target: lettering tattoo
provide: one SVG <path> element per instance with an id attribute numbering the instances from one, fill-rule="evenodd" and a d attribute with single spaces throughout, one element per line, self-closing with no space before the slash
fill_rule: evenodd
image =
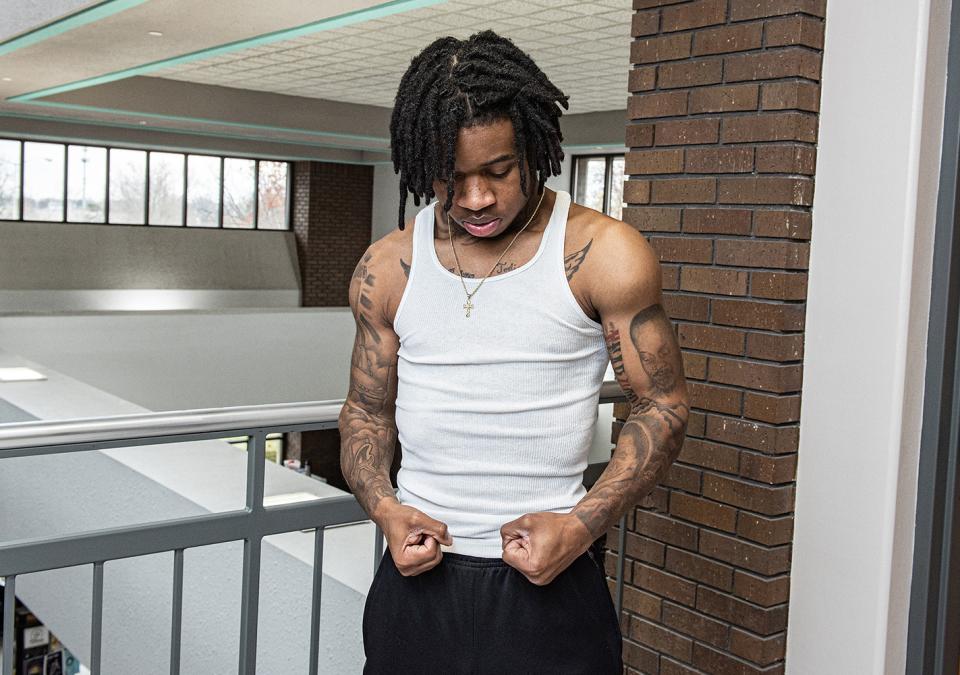
<path id="1" fill-rule="evenodd" d="M 475 274 L 465 271 L 461 271 L 460 273 L 462 277 L 467 278 L 475 278 Z M 446 268 L 452 273 L 457 274 L 457 270 L 454 266 L 450 268 Z"/>
<path id="2" fill-rule="evenodd" d="M 620 330 L 614 322 L 607 322 L 604 334 L 616 378 L 627 398 L 631 411 L 621 430 L 612 458 L 596 483 L 573 511 L 589 531 L 593 539 L 598 538 L 612 526 L 624 511 L 637 503 L 656 486 L 680 451 L 685 436 L 689 409 L 682 367 L 682 357 L 671 322 L 660 304 L 654 304 L 636 313 L 629 323 L 630 345 L 637 358 L 628 360 L 634 370 L 628 372 L 624 357 Z"/>
<path id="3" fill-rule="evenodd" d="M 564 257 L 564 262 L 567 280 L 570 281 L 575 273 L 579 270 L 589 251 L 593 240 L 591 239 L 584 247 L 579 250 Z"/>
<path id="4" fill-rule="evenodd" d="M 397 347 L 395 335 L 386 329 L 374 298 L 377 284 L 372 253 L 367 252 L 357 266 L 350 282 L 351 305 L 356 319 L 356 334 L 351 360 L 350 386 L 339 420 L 341 439 L 341 469 L 356 498 L 371 518 L 382 498 L 396 498 L 389 475 L 397 437 L 395 414 Z"/>

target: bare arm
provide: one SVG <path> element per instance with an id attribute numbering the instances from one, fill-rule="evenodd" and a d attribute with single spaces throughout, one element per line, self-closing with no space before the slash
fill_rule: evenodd
<path id="1" fill-rule="evenodd" d="M 397 356 L 399 341 L 384 312 L 388 275 L 384 267 L 390 260 L 383 247 L 375 244 L 369 248 L 356 267 L 349 289 L 350 303 L 356 322 L 356 333 L 351 362 L 350 386 L 339 419 L 341 442 L 340 460 L 343 473 L 354 494 L 367 513 L 379 526 L 384 507 L 398 503 L 389 476 L 397 435 L 394 412 L 397 386 Z"/>
<path id="2" fill-rule="evenodd" d="M 661 273 L 657 256 L 642 234 L 624 225 L 618 224 L 612 227 L 604 251 L 610 258 L 593 283 L 592 302 L 600 314 L 608 350 L 616 377 L 627 398 L 631 411 L 621 431 L 611 459 L 596 483 L 571 512 L 585 525 L 592 539 L 598 538 L 614 524 L 624 512 L 642 500 L 662 478 L 680 450 L 685 436 L 689 407 L 680 349 L 670 320 L 662 306 Z"/>

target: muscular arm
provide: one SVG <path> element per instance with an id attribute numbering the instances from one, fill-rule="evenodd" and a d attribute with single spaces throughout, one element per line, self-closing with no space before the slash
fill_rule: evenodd
<path id="1" fill-rule="evenodd" d="M 642 500 L 662 478 L 680 450 L 686 431 L 689 407 L 680 349 L 671 323 L 662 306 L 661 275 L 656 254 L 638 231 L 618 223 L 604 235 L 606 246 L 597 246 L 593 253 L 608 258 L 603 266 L 594 266 L 601 271 L 591 282 L 591 302 L 600 315 L 613 370 L 631 408 L 609 463 L 595 484 L 571 512 L 585 525 L 592 539 L 598 538 L 612 526 L 624 512 Z"/>
<path id="2" fill-rule="evenodd" d="M 385 300 L 388 296 L 390 273 L 386 268 L 390 260 L 384 246 L 374 243 L 367 251 L 356 267 L 349 289 L 350 305 L 356 321 L 356 332 L 351 361 L 350 386 L 339 419 L 341 439 L 340 461 L 344 477 L 367 514 L 378 524 L 384 506 L 398 502 L 389 476 L 397 435 L 395 416 L 398 338 L 385 316 Z"/>

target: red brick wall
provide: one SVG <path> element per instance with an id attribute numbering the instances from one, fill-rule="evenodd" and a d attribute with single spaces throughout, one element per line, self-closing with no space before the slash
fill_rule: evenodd
<path id="1" fill-rule="evenodd" d="M 373 188 L 373 166 L 310 162 L 296 162 L 294 166 L 293 189 L 293 228 L 295 232 L 301 273 L 302 295 L 301 306 L 348 306 L 348 290 L 350 279 L 356 264 L 371 241 L 371 227 Z"/>
<path id="2" fill-rule="evenodd" d="M 688 437 L 665 482 L 628 518 L 623 615 L 624 653 L 627 673 L 783 673 L 788 615 L 794 490 L 798 440 L 807 274 L 814 180 L 825 0 L 634 0 L 629 88 L 625 200 L 624 219 L 645 234 L 661 256 L 665 307 L 677 328 L 692 400 Z M 607 568 L 615 576 L 616 555 L 608 552 Z M 617 528 L 608 535 L 608 546 L 617 549 Z M 615 411 L 621 421 L 628 411 L 622 404 Z"/>

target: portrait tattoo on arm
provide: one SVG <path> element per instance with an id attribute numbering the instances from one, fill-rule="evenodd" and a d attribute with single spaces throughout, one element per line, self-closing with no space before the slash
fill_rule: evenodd
<path id="1" fill-rule="evenodd" d="M 604 332 L 613 370 L 630 406 L 630 413 L 621 430 L 614 454 L 596 483 L 573 511 L 596 539 L 613 525 L 623 511 L 639 501 L 655 487 L 679 452 L 685 435 L 689 410 L 682 368 L 682 358 L 670 320 L 660 304 L 654 304 L 635 314 L 629 325 L 630 345 L 625 346 L 636 354 L 643 372 L 627 374 L 620 331 L 613 322 L 608 322 Z M 630 382 L 647 383 L 641 391 L 636 391 Z"/>

